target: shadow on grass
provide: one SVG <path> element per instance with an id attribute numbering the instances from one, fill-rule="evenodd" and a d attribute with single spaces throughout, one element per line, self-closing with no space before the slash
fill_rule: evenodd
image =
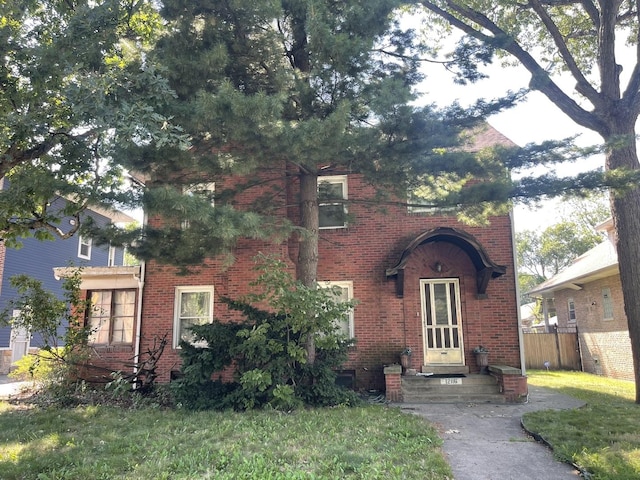
<path id="1" fill-rule="evenodd" d="M 559 459 L 573 463 L 588 472 L 590 480 L 637 480 L 640 476 L 640 407 L 630 397 L 634 386 L 628 382 L 619 381 L 576 372 L 544 372 L 533 376 L 532 384 L 542 386 L 584 401 L 586 405 L 578 409 L 557 411 L 553 410 L 532 412 L 523 415 L 523 424 L 526 429 L 540 436 L 553 447 L 554 453 Z"/>

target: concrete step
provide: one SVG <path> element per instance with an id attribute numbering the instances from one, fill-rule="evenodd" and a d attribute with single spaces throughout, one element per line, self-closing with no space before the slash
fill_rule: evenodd
<path id="1" fill-rule="evenodd" d="M 462 377 L 441 377 L 435 378 L 427 376 L 402 376 L 402 393 L 404 402 L 413 403 L 451 403 L 470 402 L 479 403 L 483 402 L 504 403 L 504 398 L 501 394 L 496 380 L 493 376 L 473 374 Z"/>
<path id="2" fill-rule="evenodd" d="M 481 403 L 502 404 L 506 403 L 504 395 L 499 394 L 462 394 L 458 395 L 454 394 L 436 394 L 427 396 L 423 395 L 419 395 L 403 394 L 403 403 L 408 404 L 453 403 Z"/>
<path id="3" fill-rule="evenodd" d="M 446 366 L 422 365 L 421 369 L 420 371 L 424 373 L 445 374 L 469 374 L 469 367 L 460 365 L 456 366 Z"/>

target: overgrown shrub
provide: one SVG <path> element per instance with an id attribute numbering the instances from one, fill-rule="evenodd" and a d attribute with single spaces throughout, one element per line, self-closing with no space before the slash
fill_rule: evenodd
<path id="1" fill-rule="evenodd" d="M 88 328 L 84 326 L 82 315 L 87 304 L 80 294 L 80 269 L 76 269 L 74 273 L 63 281 L 63 298 L 59 299 L 56 295 L 44 289 L 41 282 L 26 275 L 17 275 L 10 279 L 11 285 L 18 291 L 18 296 L 10 301 L 0 315 L 0 324 L 23 329 L 38 337 L 40 345 L 38 353 L 25 356 L 19 363 L 16 375 L 23 374 L 41 382 L 47 387 L 56 384 L 64 389 L 77 378 L 78 367 L 88 359 L 87 339 L 90 333 Z M 12 315 L 15 310 L 18 314 Z"/>
<path id="2" fill-rule="evenodd" d="M 58 375 L 57 368 L 57 360 L 62 353 L 59 348 L 54 351 L 41 351 L 37 354 L 29 354 L 24 356 L 13 364 L 14 368 L 9 374 L 9 377 L 20 380 L 31 380 L 39 382 L 44 382 Z"/>
<path id="3" fill-rule="evenodd" d="M 307 287 L 293 280 L 284 267 L 283 263 L 268 257 L 261 257 L 259 267 L 261 273 L 254 286 L 262 288 L 264 292 L 245 297 L 241 300 L 221 299 L 230 309 L 241 312 L 245 319 L 241 322 L 225 323 L 218 321 L 208 324 L 193 327 L 194 343 L 181 342 L 182 377 L 173 387 L 176 401 L 188 408 L 247 409 L 269 406 L 276 409 L 289 410 L 305 405 L 320 406 L 357 403 L 357 396 L 352 392 L 336 384 L 336 369 L 346 361 L 348 348 L 352 343 L 338 332 L 336 320 L 348 314 L 353 302 L 340 302 L 331 289 Z M 233 382 L 224 383 L 221 377 L 212 381 L 212 374 L 230 368 L 234 378 Z M 309 361 L 306 348 L 309 336 L 313 336 L 315 351 L 314 362 Z M 273 310 L 262 309 L 252 305 L 260 301 Z"/>
<path id="4" fill-rule="evenodd" d="M 134 372 L 127 374 L 89 365 L 90 351 L 88 341 L 92 330 L 84 323 L 84 313 L 90 306 L 90 300 L 83 298 L 80 288 L 81 278 L 81 269 L 70 269 L 70 275 L 63 280 L 63 298 L 59 299 L 56 295 L 44 289 L 41 282 L 26 275 L 19 275 L 11 278 L 11 283 L 17 290 L 18 296 L 10 301 L 5 309 L 0 312 L 0 324 L 24 329 L 37 337 L 39 345 L 38 353 L 25 356 L 18 362 L 14 375 L 39 381 L 42 395 L 47 403 L 56 403 L 63 405 L 91 402 L 96 398 L 116 397 L 112 393 L 117 392 L 117 403 L 136 404 L 145 396 L 149 396 L 149 402 L 167 403 L 166 392 L 155 392 L 158 363 L 167 343 L 167 335 L 153 338 L 153 342 L 147 350 L 140 352 L 138 358 L 121 367 Z M 95 383 L 109 383 L 111 391 L 101 396 Z"/>

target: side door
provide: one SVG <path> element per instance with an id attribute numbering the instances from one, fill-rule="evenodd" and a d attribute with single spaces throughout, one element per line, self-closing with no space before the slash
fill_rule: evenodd
<path id="1" fill-rule="evenodd" d="M 12 364 L 19 360 L 28 353 L 30 341 L 30 335 L 28 330 L 23 327 L 13 326 L 11 332 L 10 349 L 11 347 L 12 355 L 11 362 Z M 20 310 L 13 310 L 13 317 L 15 318 L 20 314 Z"/>

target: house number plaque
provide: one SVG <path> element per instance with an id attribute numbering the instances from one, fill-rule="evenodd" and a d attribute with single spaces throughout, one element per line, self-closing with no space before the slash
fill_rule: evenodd
<path id="1" fill-rule="evenodd" d="M 441 380 L 441 384 L 446 385 L 462 385 L 462 378 L 442 378 Z"/>

